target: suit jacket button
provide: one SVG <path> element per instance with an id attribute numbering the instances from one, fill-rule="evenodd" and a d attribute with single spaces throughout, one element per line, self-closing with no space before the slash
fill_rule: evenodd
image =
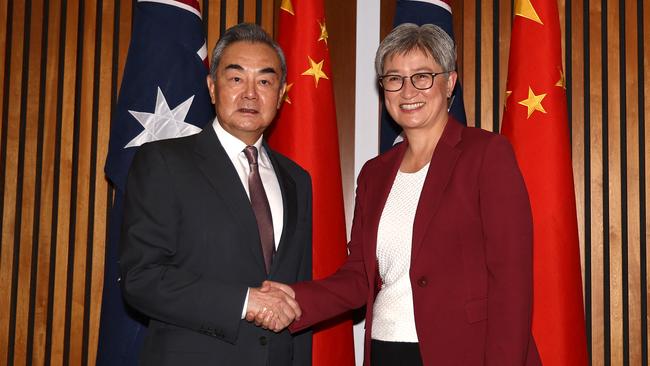
<path id="1" fill-rule="evenodd" d="M 261 336 L 259 339 L 260 345 L 264 346 L 268 344 L 268 341 L 266 336 Z"/>
<path id="2" fill-rule="evenodd" d="M 426 277 L 422 276 L 417 281 L 418 286 L 423 287 L 427 286 L 428 282 Z"/>

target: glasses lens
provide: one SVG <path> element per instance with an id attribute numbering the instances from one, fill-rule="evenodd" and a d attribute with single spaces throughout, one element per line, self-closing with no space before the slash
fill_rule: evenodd
<path id="1" fill-rule="evenodd" d="M 432 86 L 434 77 L 432 74 L 428 73 L 417 73 L 411 76 L 411 80 L 415 88 L 422 90 L 428 89 Z"/>
<path id="2" fill-rule="evenodd" d="M 385 91 L 396 91 L 402 88 L 403 79 L 401 76 L 397 75 L 385 75 L 381 80 L 382 85 Z"/>

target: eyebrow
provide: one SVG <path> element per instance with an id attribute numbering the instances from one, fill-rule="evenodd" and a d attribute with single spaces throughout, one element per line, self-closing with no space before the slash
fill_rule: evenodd
<path id="1" fill-rule="evenodd" d="M 259 70 L 259 73 L 263 74 L 267 74 L 269 73 L 273 74 L 277 74 L 276 70 L 272 67 L 266 67 Z M 237 64 L 230 64 L 225 67 L 226 70 L 231 69 L 240 71 L 244 71 L 244 69 L 241 65 Z"/>
<path id="2" fill-rule="evenodd" d="M 421 68 L 415 69 L 413 73 L 410 75 L 421 73 L 433 73 L 429 67 L 423 67 Z M 399 73 L 397 69 L 389 69 L 383 74 L 386 75 L 399 75 Z"/>

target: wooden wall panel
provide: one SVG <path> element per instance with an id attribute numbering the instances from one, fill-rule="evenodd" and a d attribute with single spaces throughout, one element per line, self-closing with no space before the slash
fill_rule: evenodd
<path id="1" fill-rule="evenodd" d="M 103 172 L 111 119 L 128 51 L 133 13 L 131 0 L 98 1 L 0 0 L 0 117 L 0 226 L 2 230 L 0 248 L 0 285 L 0 365 L 94 365 L 98 337 L 107 217 L 112 194 Z M 650 8 L 644 0 L 559 0 L 567 83 L 574 172 L 589 349 L 592 365 L 648 365 L 650 341 L 648 335 L 648 270 L 649 184 L 650 154 L 647 144 L 650 137 L 646 122 L 650 117 Z M 458 42 L 458 66 L 469 124 L 496 132 L 500 129 L 512 17 L 512 1 L 453 0 L 455 34 Z M 241 21 L 257 22 L 273 33 L 279 0 L 199 0 L 204 12 L 208 52 L 226 27 Z M 344 95 L 352 89 L 353 71 L 343 67 L 333 71 L 338 77 L 336 101 L 342 106 L 339 118 L 349 128 L 353 109 Z M 394 11 L 393 0 L 382 0 L 382 35 L 388 31 Z M 350 168 L 352 159 L 349 129 L 341 135 L 343 166 Z M 355 31 L 339 29 L 349 22 L 328 21 L 332 41 Z M 355 55 L 352 49 L 331 49 L 334 67 Z M 336 0 L 329 0 L 328 9 L 337 9 Z"/>

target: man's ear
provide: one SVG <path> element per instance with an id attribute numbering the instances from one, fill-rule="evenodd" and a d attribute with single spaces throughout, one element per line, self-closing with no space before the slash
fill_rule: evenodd
<path id="1" fill-rule="evenodd" d="M 283 101 L 284 101 L 286 90 L 286 85 L 287 87 L 286 81 L 280 88 L 278 100 L 277 104 L 276 109 L 280 109 L 281 106 Z"/>
<path id="2" fill-rule="evenodd" d="M 216 99 L 215 88 L 216 86 L 214 81 L 211 75 L 207 75 L 206 78 L 206 82 L 209 92 L 212 104 L 214 104 L 216 103 Z"/>

